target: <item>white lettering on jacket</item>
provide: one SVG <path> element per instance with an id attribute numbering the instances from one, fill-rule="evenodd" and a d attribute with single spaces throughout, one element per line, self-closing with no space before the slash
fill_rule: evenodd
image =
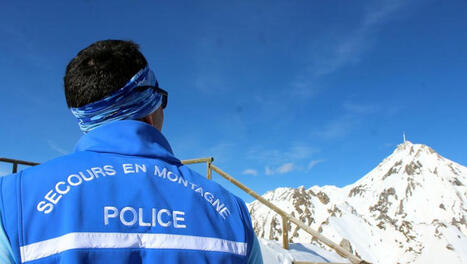
<path id="1" fill-rule="evenodd" d="M 117 175 L 117 170 L 111 165 L 104 165 L 102 166 L 96 166 L 70 174 L 55 184 L 53 188 L 47 191 L 42 200 L 37 203 L 36 208 L 39 212 L 46 214 L 51 213 L 59 202 L 70 192 L 76 187 L 99 178 L 99 177 L 112 176 Z M 168 180 L 168 182 L 178 184 L 195 193 L 211 205 L 214 210 L 225 220 L 232 213 L 221 199 L 216 197 L 213 193 L 196 184 L 187 180 L 176 173 L 171 171 L 164 167 L 154 166 L 154 171 L 148 171 L 148 166 L 144 164 L 129 163 L 125 163 L 121 165 L 121 170 L 118 170 L 118 174 L 128 175 L 142 173 L 146 173 L 151 174 L 160 179 Z M 138 214 L 143 215 L 138 211 L 137 213 L 127 209 L 122 209 L 125 215 L 129 216 Z M 126 223 L 132 225 L 136 218 L 123 218 L 122 223 Z M 163 219 L 168 212 L 162 211 L 162 213 L 156 215 L 156 217 Z M 141 227 L 148 223 L 141 220 L 137 220 Z M 111 211 L 109 211 L 109 218 L 112 217 Z M 169 215 L 173 216 L 173 212 Z"/>
<path id="2" fill-rule="evenodd" d="M 179 184 L 183 186 L 188 189 L 192 190 L 193 192 L 197 193 L 209 203 L 224 220 L 232 213 L 230 211 L 220 199 L 215 197 L 211 192 L 206 191 L 200 186 L 194 183 L 190 182 L 182 177 L 171 171 L 169 171 L 165 168 L 159 168 L 156 164 L 154 170 L 154 175 L 160 178 L 166 179 L 171 182 Z"/>
<path id="3" fill-rule="evenodd" d="M 47 214 L 51 213 L 54 208 L 65 195 L 70 192 L 71 189 L 80 185 L 98 178 L 102 176 L 112 176 L 116 174 L 116 170 L 114 169 L 112 165 L 105 165 L 101 167 L 92 167 L 79 172 L 68 175 L 64 180 L 60 181 L 55 184 L 54 188 L 50 189 L 44 196 L 44 200 L 39 201 L 37 204 L 36 209 L 40 212 Z"/>
<path id="4" fill-rule="evenodd" d="M 186 228 L 185 221 L 185 212 L 181 211 L 171 210 L 162 208 L 162 209 L 151 208 L 151 210 L 140 208 L 135 208 L 128 206 L 124 207 L 119 210 L 116 206 L 105 206 L 103 211 L 104 221 L 104 225 L 108 225 L 116 221 L 125 226 L 133 226 L 137 225 L 143 227 L 153 226 L 151 227 L 160 226 L 166 228 L 172 227 L 175 228 Z"/>

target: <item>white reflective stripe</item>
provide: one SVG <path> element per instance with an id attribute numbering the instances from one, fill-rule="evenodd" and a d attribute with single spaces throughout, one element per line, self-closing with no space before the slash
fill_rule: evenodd
<path id="1" fill-rule="evenodd" d="M 117 248 L 136 248 L 159 249 L 182 249 L 223 252 L 246 256 L 247 250 L 247 243 L 227 240 L 216 238 L 195 236 L 168 234 L 136 233 L 110 233 L 88 232 L 80 232 L 78 233 L 69 233 L 62 236 L 26 245 L 20 248 L 22 262 L 32 261 L 73 249 Z"/>

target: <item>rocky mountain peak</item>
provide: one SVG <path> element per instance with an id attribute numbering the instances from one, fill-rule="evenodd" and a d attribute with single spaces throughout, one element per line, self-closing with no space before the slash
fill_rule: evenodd
<path id="1" fill-rule="evenodd" d="M 441 156 L 428 146 L 421 144 L 415 144 L 407 141 L 397 146 L 391 155 L 386 158 L 374 169 L 355 183 L 341 188 L 333 186 L 317 186 L 307 189 L 302 186 L 298 188 L 279 188 L 264 195 L 264 197 L 338 243 L 344 239 L 350 241 L 352 248 L 366 260 L 376 263 L 423 263 L 430 259 L 430 252 L 437 252 L 444 255 L 443 262 L 456 263 L 467 263 L 467 221 L 467 168 Z M 281 235 L 281 218 L 256 201 L 248 205 L 252 216 L 254 227 L 260 237 L 279 239 Z M 318 243 L 312 239 L 310 235 L 294 226 L 290 231 L 289 237 L 292 242 Z"/>
<path id="2" fill-rule="evenodd" d="M 413 144 L 413 143 L 409 141 L 405 141 L 404 143 L 398 145 L 396 149 L 393 153 L 393 155 L 400 155 L 405 157 L 420 158 L 424 156 L 429 156 L 434 155 L 438 158 L 442 158 L 437 152 L 430 147 L 426 145 L 422 144 Z"/>

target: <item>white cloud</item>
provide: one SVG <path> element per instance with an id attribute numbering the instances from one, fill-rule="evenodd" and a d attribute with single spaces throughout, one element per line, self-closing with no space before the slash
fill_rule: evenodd
<path id="1" fill-rule="evenodd" d="M 261 146 L 252 147 L 247 153 L 246 156 L 248 159 L 262 162 L 268 164 L 279 164 L 285 162 L 291 162 L 306 159 L 319 150 L 305 143 L 301 142 L 298 142 L 284 148 L 284 150 L 274 149 L 267 149 Z"/>
<path id="2" fill-rule="evenodd" d="M 235 154 L 237 150 L 235 144 L 226 141 L 222 141 L 202 149 L 202 151 L 197 154 L 193 154 L 200 157 L 214 157 L 216 164 L 222 165 L 231 160 L 235 158 Z"/>
<path id="3" fill-rule="evenodd" d="M 325 139 L 333 139 L 343 137 L 347 135 L 351 130 L 356 122 L 355 118 L 349 115 L 345 115 L 343 116 L 338 118 L 330 121 L 326 124 L 325 124 L 323 128 L 313 133 Z"/>
<path id="4" fill-rule="evenodd" d="M 268 166 L 266 166 L 265 169 L 265 174 L 268 175 L 273 175 L 275 173 L 274 170 L 273 170 Z"/>
<path id="5" fill-rule="evenodd" d="M 300 159 L 305 159 L 317 152 L 318 152 L 316 148 L 314 148 L 302 143 L 303 144 L 296 144 L 292 145 L 288 151 L 285 154 L 293 160 Z"/>
<path id="6" fill-rule="evenodd" d="M 381 26 L 389 20 L 394 14 L 398 10 L 407 3 L 407 1 L 399 0 L 388 0 L 384 1 L 379 1 L 374 5 L 368 7 L 358 26 L 342 37 L 329 42 L 326 47 L 323 47 L 324 50 L 317 52 L 318 55 L 313 59 L 312 72 L 315 76 L 319 76 L 332 73 L 349 64 L 356 63 L 360 60 L 363 53 L 371 47 L 375 34 L 380 30 Z"/>
<path id="7" fill-rule="evenodd" d="M 295 165 L 291 162 L 289 162 L 284 164 L 274 169 L 267 166 L 265 168 L 265 173 L 266 175 L 283 174 L 289 173 L 295 169 Z"/>
<path id="8" fill-rule="evenodd" d="M 253 169 L 247 169 L 243 171 L 242 174 L 245 175 L 249 175 L 256 176 L 258 174 L 257 170 Z"/>
<path id="9" fill-rule="evenodd" d="M 408 5 L 410 1 L 400 0 L 381 0 L 367 6 L 359 22 L 353 28 L 339 29 L 328 29 L 329 34 L 315 37 L 312 46 L 310 46 L 309 64 L 299 71 L 290 84 L 290 94 L 295 98 L 308 98 L 313 96 L 320 92 L 323 88 L 318 80 L 321 76 L 333 73 L 346 66 L 358 63 L 366 52 L 372 47 L 376 39 L 377 34 L 385 23 L 392 19 L 399 10 Z"/>
<path id="10" fill-rule="evenodd" d="M 381 108 L 377 105 L 373 104 L 366 104 L 351 102 L 346 102 L 342 105 L 344 112 L 342 115 L 330 120 L 326 123 L 320 129 L 316 130 L 313 134 L 317 135 L 325 139 L 332 139 L 344 137 L 350 133 L 363 119 L 367 115 L 369 115 L 381 112 Z"/>
<path id="11" fill-rule="evenodd" d="M 264 173 L 267 175 L 284 174 L 294 171 L 300 171 L 305 172 L 307 167 L 308 162 L 315 153 L 319 152 L 319 150 L 303 142 L 295 142 L 286 147 L 274 149 L 270 149 L 259 146 L 253 147 L 246 153 L 245 157 L 250 160 L 253 160 L 258 163 L 265 165 Z"/>
<path id="12" fill-rule="evenodd" d="M 308 165 L 307 170 L 310 170 L 318 164 L 324 162 L 324 160 L 314 160 L 310 161 Z"/>
<path id="13" fill-rule="evenodd" d="M 47 142 L 50 148 L 56 151 L 61 154 L 65 155 L 70 153 L 70 152 L 66 150 L 59 146 L 58 145 L 58 144 L 54 142 L 55 141 L 49 139 L 48 141 L 47 139 Z"/>
<path id="14" fill-rule="evenodd" d="M 292 163 L 287 163 L 282 165 L 278 168 L 276 169 L 277 173 L 282 174 L 290 172 L 294 169 L 294 164 Z"/>

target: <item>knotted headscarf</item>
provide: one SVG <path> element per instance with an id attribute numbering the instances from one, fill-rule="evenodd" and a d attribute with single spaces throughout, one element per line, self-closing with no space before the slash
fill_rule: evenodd
<path id="1" fill-rule="evenodd" d="M 110 95 L 100 100 L 78 108 L 71 108 L 72 113 L 78 120 L 79 126 L 82 131 L 86 133 L 99 126 L 116 120 L 131 119 L 136 119 L 143 118 L 159 108 L 162 103 L 162 95 L 157 93 L 154 89 L 137 89 L 138 87 L 147 86 L 153 86 L 158 87 L 158 83 L 154 73 L 147 65 L 146 67 L 135 74 L 127 84 Z"/>

